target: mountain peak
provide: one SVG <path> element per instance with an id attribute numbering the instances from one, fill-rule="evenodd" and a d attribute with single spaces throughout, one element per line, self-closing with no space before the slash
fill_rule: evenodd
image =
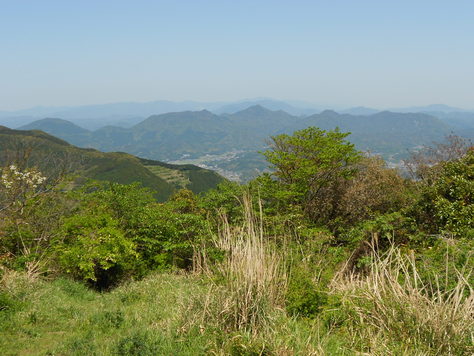
<path id="1" fill-rule="evenodd" d="M 336 117 L 334 116 L 339 116 L 339 114 L 333 110 L 330 110 L 328 109 L 323 111 L 319 114 L 321 115 L 326 116 Z"/>
<path id="2" fill-rule="evenodd" d="M 272 111 L 259 104 L 258 104 L 247 107 L 246 109 L 245 109 L 238 112 L 239 113 L 250 113 L 257 114 L 267 112 L 268 112 Z"/>
<path id="3" fill-rule="evenodd" d="M 21 130 L 41 130 L 49 133 L 53 135 L 58 135 L 57 129 L 70 134 L 83 134 L 89 131 L 69 121 L 63 119 L 55 118 L 46 118 L 38 120 L 34 121 L 26 125 L 20 127 Z"/>

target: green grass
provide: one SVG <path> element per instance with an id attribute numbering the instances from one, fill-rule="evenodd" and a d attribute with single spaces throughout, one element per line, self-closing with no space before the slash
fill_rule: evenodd
<path id="1" fill-rule="evenodd" d="M 469 355 L 470 346 L 466 345 L 460 353 L 438 353 L 426 344 L 411 345 L 388 332 L 378 329 L 359 316 L 361 308 L 347 309 L 346 303 L 329 303 L 314 319 L 288 316 L 283 309 L 274 308 L 268 319 L 257 332 L 228 328 L 211 315 L 223 310 L 218 304 L 226 294 L 221 288 L 216 288 L 214 279 L 204 276 L 167 273 L 153 274 L 140 281 L 129 282 L 107 293 L 96 292 L 77 282 L 66 279 L 57 279 L 52 281 L 30 280 L 24 275 L 16 272 L 5 272 L 2 278 L 0 270 L 0 355 L 242 355 L 417 355 Z M 358 303 L 364 303 L 363 297 Z M 216 308 L 210 313 L 209 308 Z"/>
<path id="2" fill-rule="evenodd" d="M 146 159 L 140 159 L 140 161 L 144 167 L 161 179 L 162 179 L 172 186 L 179 189 L 184 188 L 188 189 L 197 194 L 216 188 L 218 184 L 223 182 L 225 179 L 215 172 L 210 170 L 201 168 L 197 166 L 189 164 L 181 164 L 183 165 L 172 164 Z"/>
<path id="3" fill-rule="evenodd" d="M 350 355 L 343 338 L 325 333 L 319 322 L 289 318 L 281 311 L 276 310 L 271 326 L 257 335 L 245 331 L 237 332 L 226 331 L 205 317 L 206 301 L 216 293 L 204 277 L 169 274 L 154 274 L 143 280 L 129 283 L 121 286 L 109 293 L 99 293 L 91 290 L 79 283 L 66 279 L 50 281 L 30 281 L 20 274 L 14 273 L 2 281 L 2 290 L 11 300 L 7 303 L 12 306 L 0 311 L 0 355 L 232 355 L 306 355 L 315 354 L 324 348 L 329 355 Z"/>
<path id="4" fill-rule="evenodd" d="M 183 337 L 181 332 L 183 315 L 191 304 L 191 299 L 196 295 L 202 295 L 203 285 L 193 277 L 178 276 L 170 274 L 156 275 L 139 282 L 134 282 L 120 287 L 109 293 L 97 293 L 74 281 L 63 279 L 47 282 L 41 281 L 20 283 L 16 281 L 8 293 L 15 302 L 15 308 L 1 311 L 0 328 L 0 355 L 99 355 L 168 354 L 172 349 L 174 354 L 203 354 L 206 347 L 206 340 L 199 334 L 192 337 Z"/>

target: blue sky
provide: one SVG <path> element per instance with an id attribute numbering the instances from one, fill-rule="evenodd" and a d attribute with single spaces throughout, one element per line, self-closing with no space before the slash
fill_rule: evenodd
<path id="1" fill-rule="evenodd" d="M 40 105 L 51 106 L 92 104 L 125 101 L 175 100 L 226 101 L 257 97 L 270 97 L 278 99 L 301 100 L 330 107 L 356 106 L 361 105 L 380 108 L 441 103 L 474 110 L 474 1 L 394 1 L 337 0 L 327 1 L 245 1 L 222 1 L 66 0 L 0 0 L 0 110 L 13 110 Z"/>

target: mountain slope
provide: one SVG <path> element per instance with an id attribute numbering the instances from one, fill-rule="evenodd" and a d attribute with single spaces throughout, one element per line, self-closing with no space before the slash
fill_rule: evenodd
<path id="1" fill-rule="evenodd" d="M 17 130 L 40 130 L 50 134 L 54 136 L 59 137 L 74 145 L 81 146 L 87 146 L 90 140 L 90 131 L 83 128 L 69 121 L 61 119 L 53 118 L 46 118 L 39 120 L 35 121 L 21 127 Z"/>
<path id="2" fill-rule="evenodd" d="M 9 164 L 25 153 L 30 154 L 26 165 L 37 166 L 48 175 L 55 174 L 57 169 L 66 169 L 70 172 L 81 177 L 100 180 L 105 180 L 125 184 L 139 182 L 144 186 L 154 190 L 159 200 L 166 200 L 177 188 L 188 188 L 197 193 L 213 188 L 224 179 L 214 172 L 194 166 L 190 167 L 186 166 L 166 165 L 161 162 L 151 161 L 145 162 L 139 158 L 126 153 L 117 152 L 105 153 L 92 149 L 84 149 L 73 146 L 64 141 L 40 131 L 33 131 L 13 130 L 0 126 L 0 165 Z M 178 185 L 161 177 L 146 166 L 165 165 L 171 171 L 179 172 L 188 180 L 187 184 Z"/>
<path id="3" fill-rule="evenodd" d="M 126 148 L 132 153 L 149 158 L 172 159 L 177 159 L 185 155 L 190 155 L 201 154 L 203 151 L 207 153 L 217 153 L 232 149 L 232 143 L 227 140 L 228 136 L 233 129 L 229 121 L 222 117 L 214 114 L 206 110 L 195 112 L 188 111 L 186 112 L 172 113 L 152 116 L 130 129 L 133 134 L 133 142 Z"/>
<path id="4" fill-rule="evenodd" d="M 426 114 L 418 113 L 395 113 L 386 111 L 366 116 L 358 116 L 346 114 L 339 114 L 333 111 L 325 111 L 320 114 L 313 115 L 304 119 L 296 125 L 286 128 L 287 132 L 292 130 L 304 128 L 310 126 L 315 126 L 327 130 L 338 128 L 344 132 L 351 132 L 348 140 L 354 143 L 358 149 L 383 155 L 385 159 L 397 160 L 403 156 L 409 150 L 420 145 L 430 145 L 435 141 L 442 141 L 451 131 L 450 127 L 437 118 Z"/>

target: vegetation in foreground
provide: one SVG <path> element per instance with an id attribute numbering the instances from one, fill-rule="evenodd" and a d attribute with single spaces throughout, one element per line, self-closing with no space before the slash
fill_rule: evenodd
<path id="1" fill-rule="evenodd" d="M 274 167 L 274 175 L 266 174 L 244 186 L 225 183 L 201 197 L 182 189 L 164 203 L 156 203 L 152 192 L 137 186 L 93 182 L 71 189 L 65 178 L 52 180 L 34 167 L 21 167 L 16 161 L 1 169 L 0 210 L 0 351 L 7 355 L 194 355 L 198 354 L 235 355 L 471 355 L 474 351 L 473 237 L 474 233 L 474 152 L 461 142 L 419 153 L 411 166 L 416 179 L 406 179 L 386 167 L 381 159 L 361 156 L 345 138 L 348 134 L 311 128 L 274 137 L 265 157 Z"/>

